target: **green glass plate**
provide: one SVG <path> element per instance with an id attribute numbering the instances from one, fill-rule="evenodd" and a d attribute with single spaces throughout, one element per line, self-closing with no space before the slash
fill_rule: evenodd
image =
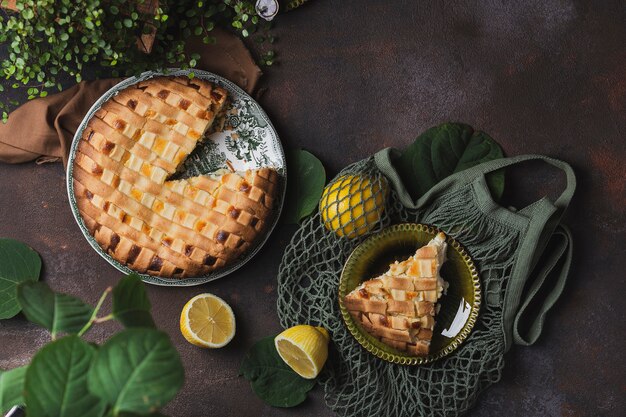
<path id="1" fill-rule="evenodd" d="M 480 283 L 477 270 L 470 256 L 456 240 L 448 236 L 447 241 L 448 245 L 447 258 L 441 269 L 441 277 L 450 284 L 448 290 L 439 300 L 440 310 L 435 317 L 436 322 L 430 347 L 430 354 L 425 357 L 416 357 L 388 346 L 367 332 L 349 313 L 343 302 L 344 297 L 362 282 L 379 276 L 388 270 L 390 263 L 404 260 L 413 255 L 418 248 L 425 245 L 440 231 L 436 228 L 422 224 L 398 224 L 385 229 L 362 242 L 350 255 L 342 272 L 339 285 L 339 303 L 343 318 L 350 332 L 367 351 L 384 360 L 395 363 L 407 365 L 418 365 L 428 363 L 444 357 L 453 351 L 466 339 L 475 323 L 480 308 L 481 296 Z"/>

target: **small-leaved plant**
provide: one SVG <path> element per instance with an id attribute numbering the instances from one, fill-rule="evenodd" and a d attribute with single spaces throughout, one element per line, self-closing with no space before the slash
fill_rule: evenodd
<path id="1" fill-rule="evenodd" d="M 29 364 L 15 369 L 0 372 L 0 415 L 15 406 L 23 406 L 28 417 L 51 416 L 74 417 L 128 416 L 140 415 L 159 416 L 158 410 L 172 399 L 183 385 L 184 371 L 179 355 L 166 334 L 156 329 L 150 313 L 151 306 L 141 279 L 135 274 L 123 277 L 115 287 L 106 289 L 94 307 L 73 296 L 54 292 L 44 282 L 38 282 L 41 261 L 37 253 L 22 243 L 8 239 L 0 239 L 0 318 L 10 317 L 21 310 L 28 320 L 49 329 L 51 340 L 36 353 Z M 110 320 L 118 320 L 125 328 L 98 346 L 81 338 L 95 325 Z M 103 314 L 101 308 L 108 295 L 112 295 L 112 308 L 110 314 Z"/>
<path id="2" fill-rule="evenodd" d="M 194 68 L 201 56 L 185 51 L 185 41 L 192 36 L 197 36 L 206 44 L 217 41 L 211 31 L 218 25 L 228 27 L 243 37 L 253 37 L 259 43 L 273 43 L 275 38 L 269 34 L 270 23 L 263 20 L 256 13 L 253 0 L 160 0 L 157 7 L 149 7 L 155 0 L 17 0 L 17 11 L 0 10 L 0 43 L 7 49 L 0 66 L 0 77 L 13 88 L 23 89 L 29 98 L 44 97 L 52 90 L 62 90 L 62 80 L 72 77 L 79 83 L 90 69 L 97 75 L 120 76 L 132 76 L 147 70 L 161 70 L 171 67 Z M 154 33 L 154 42 L 149 54 L 137 43 L 142 41 L 141 34 Z M 20 103 L 15 100 L 0 102 L 3 120 L 7 119 L 9 111 Z M 274 52 L 261 49 L 261 65 L 273 65 Z M 7 6 L 7 0 L 0 0 L 3 6 Z M 5 88 L 0 83 L 0 92 Z"/>

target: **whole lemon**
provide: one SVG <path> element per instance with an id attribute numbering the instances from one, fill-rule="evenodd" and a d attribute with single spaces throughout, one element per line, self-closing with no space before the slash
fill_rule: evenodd
<path id="1" fill-rule="evenodd" d="M 377 181 L 366 175 L 344 175 L 334 181 L 325 188 L 320 201 L 320 211 L 323 222 L 327 230 L 335 232 L 337 236 L 342 237 L 353 238 L 364 235 L 372 229 L 381 218 L 388 191 L 387 183 L 384 177 Z"/>

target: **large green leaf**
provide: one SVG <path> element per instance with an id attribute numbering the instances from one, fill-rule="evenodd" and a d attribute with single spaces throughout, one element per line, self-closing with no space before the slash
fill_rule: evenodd
<path id="1" fill-rule="evenodd" d="M 27 319 L 48 329 L 51 333 L 53 338 L 60 332 L 77 333 L 89 320 L 93 312 L 93 308 L 77 298 L 65 294 L 55 293 L 44 282 L 31 282 L 22 284 L 18 288 L 18 300 Z"/>
<path id="2" fill-rule="evenodd" d="M 29 417 L 99 417 L 104 414 L 106 403 L 89 392 L 87 388 L 87 378 L 89 367 L 96 349 L 73 334 L 50 343 L 44 347 L 34 356 L 26 373 L 25 386 L 25 403 Z"/>
<path id="3" fill-rule="evenodd" d="M 38 254 L 32 249 L 23 243 L 10 239 L 0 239 L 0 319 L 10 318 L 16 315 L 21 309 L 17 299 L 17 285 L 22 282 L 29 281 L 38 281 L 41 268 L 41 260 Z"/>
<path id="4" fill-rule="evenodd" d="M 180 357 L 165 333 L 147 328 L 126 329 L 114 336 L 99 349 L 89 371 L 88 385 L 90 391 L 112 405 L 114 416 L 123 411 L 141 414 L 153 412 L 171 400 L 182 386 L 184 381 L 184 372 Z"/>
<path id="5" fill-rule="evenodd" d="M 239 374 L 251 382 L 252 388 L 256 395 L 269 405 L 277 407 L 293 407 L 303 402 L 306 398 L 307 394 L 315 385 L 315 380 L 304 379 L 296 373 L 283 361 L 276 350 L 274 342 L 274 335 L 260 340 L 248 352 L 240 368 Z"/>
<path id="6" fill-rule="evenodd" d="M 6 413 L 11 408 L 16 405 L 23 405 L 24 403 L 23 395 L 24 381 L 27 366 L 21 367 L 6 371 L 0 371 L 0 414 Z"/>
<path id="7" fill-rule="evenodd" d="M 120 280 L 113 290 L 113 296 L 112 313 L 125 327 L 156 327 L 150 313 L 151 305 L 146 292 L 145 286 L 137 274 L 132 273 Z"/>
<path id="8" fill-rule="evenodd" d="M 396 162 L 396 166 L 411 196 L 416 199 L 424 194 L 437 183 L 452 174 L 466 169 L 478 164 L 503 157 L 502 149 L 493 139 L 483 132 L 476 131 L 470 126 L 458 123 L 446 123 L 429 129 L 423 133 L 407 148 Z M 500 170 L 487 175 L 487 182 L 493 196 L 497 200 L 501 197 L 504 187 L 504 171 Z"/>
<path id="9" fill-rule="evenodd" d="M 326 180 L 326 174 L 322 164 L 313 154 L 301 149 L 287 152 L 287 156 L 289 179 L 287 186 L 286 200 L 283 218 L 286 223 L 298 223 L 305 217 L 312 213 L 318 205 Z"/>

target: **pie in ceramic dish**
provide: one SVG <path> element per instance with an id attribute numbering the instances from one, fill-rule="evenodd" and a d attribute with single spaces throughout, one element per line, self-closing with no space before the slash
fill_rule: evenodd
<path id="1" fill-rule="evenodd" d="M 415 356 L 428 356 L 435 323 L 436 304 L 448 285 L 439 275 L 440 268 L 446 259 L 447 242 L 445 234 L 440 232 L 425 246 L 419 248 L 413 256 L 401 262 L 391 264 L 388 271 L 376 278 L 364 282 L 344 297 L 344 304 L 354 319 L 369 333 L 387 345 Z"/>
<path id="2" fill-rule="evenodd" d="M 178 278 L 197 277 L 222 268 L 232 263 L 250 248 L 271 222 L 278 188 L 278 174 L 274 168 L 266 167 L 238 172 L 226 170 L 185 179 L 169 180 L 211 127 L 227 99 L 226 90 L 200 78 L 176 77 L 154 77 L 129 86 L 103 103 L 86 125 L 77 147 L 73 168 L 73 184 L 78 210 L 89 232 L 103 249 L 119 262 L 138 272 L 161 277 Z"/>

